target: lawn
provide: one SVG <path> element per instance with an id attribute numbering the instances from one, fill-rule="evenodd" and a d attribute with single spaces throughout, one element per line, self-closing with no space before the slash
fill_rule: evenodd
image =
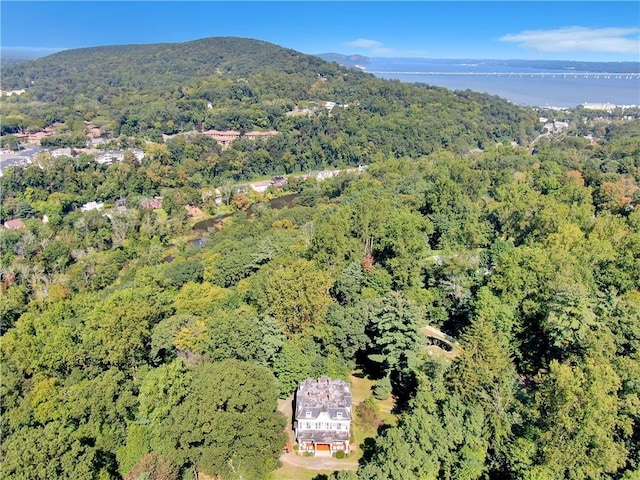
<path id="1" fill-rule="evenodd" d="M 373 388 L 376 382 L 368 378 L 362 376 L 360 370 L 352 373 L 347 381 L 351 382 L 353 406 L 355 406 L 370 396 L 372 396 Z M 376 399 L 376 402 L 379 408 L 379 413 L 383 422 L 389 425 L 396 425 L 396 416 L 392 412 L 395 405 L 393 397 L 390 396 L 387 400 L 382 401 Z"/>
<path id="2" fill-rule="evenodd" d="M 273 480 L 312 480 L 321 475 L 329 476 L 334 470 L 320 471 L 309 470 L 303 468 L 285 464 L 281 468 L 273 472 L 272 473 L 269 478 Z"/>

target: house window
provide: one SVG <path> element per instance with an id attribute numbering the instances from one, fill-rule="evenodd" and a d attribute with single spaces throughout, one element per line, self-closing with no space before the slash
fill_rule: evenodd
<path id="1" fill-rule="evenodd" d="M 342 424 L 338 422 L 336 425 L 336 429 L 339 430 L 343 429 L 342 428 Z"/>

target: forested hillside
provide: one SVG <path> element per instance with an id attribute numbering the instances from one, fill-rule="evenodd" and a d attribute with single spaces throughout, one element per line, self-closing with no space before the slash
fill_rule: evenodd
<path id="1" fill-rule="evenodd" d="M 57 133 L 69 137 L 83 137 L 87 120 L 100 128 L 104 137 L 136 136 L 159 141 L 162 135 L 199 129 L 276 130 L 283 135 L 266 147 L 279 164 L 283 149 L 299 148 L 301 156 L 312 156 L 315 163 L 369 161 L 376 151 L 417 155 L 452 146 L 461 152 L 496 141 L 526 141 L 534 136 L 536 116 L 501 99 L 465 92 L 453 93 L 441 88 L 419 87 L 385 81 L 303 54 L 258 41 L 233 38 L 214 38 L 181 44 L 116 46 L 65 51 L 27 63 L 2 67 L 3 89 L 27 89 L 25 94 L 3 99 L 2 134 L 38 129 L 60 123 Z M 295 108 L 323 108 L 326 102 L 336 103 L 330 123 L 326 118 L 289 115 Z M 338 152 L 325 152 L 328 142 L 340 147 Z"/>
<path id="2" fill-rule="evenodd" d="M 57 123 L 60 135 L 80 135 L 85 120 L 103 120 L 110 145 L 143 148 L 145 157 L 139 162 L 130 151 L 112 165 L 98 164 L 92 154 L 56 157 L 43 152 L 30 167 L 7 168 L 0 180 L 1 219 L 21 219 L 24 226 L 0 231 L 0 265 L 2 477 L 10 479 L 192 479 L 195 471 L 223 479 L 276 478 L 287 419 L 276 410 L 276 399 L 289 397 L 301 380 L 322 375 L 347 379 L 355 370 L 376 382 L 375 397 L 393 399 L 396 424 L 381 426 L 376 437 L 360 444 L 360 469 L 332 474 L 334 480 L 481 479 L 636 479 L 640 468 L 640 127 L 637 111 L 590 114 L 577 110 L 557 114 L 572 125 L 561 133 L 536 139 L 539 113 L 484 95 L 386 81 L 260 42 L 236 39 L 213 39 L 181 45 L 113 47 L 66 52 L 4 71 L 14 87 L 29 86 L 24 96 L 3 98 L 2 109 L 17 130 Z M 265 140 L 238 139 L 225 149 L 195 130 L 198 121 L 210 128 L 276 129 L 280 133 Z M 460 341 L 456 358 L 433 354 L 419 328 L 427 325 L 439 328 Z M 233 182 L 276 173 L 289 174 L 287 186 L 258 193 Z M 295 173 L 361 164 L 369 167 L 320 181 Z M 157 76 L 172 53 L 181 58 L 165 80 Z M 87 71 L 111 70 L 111 86 Z M 103 210 L 81 211 L 81 204 L 103 200 Z M 198 207 L 206 213 L 190 219 L 184 206 Z M 315 104 L 319 107 L 293 116 L 285 112 Z M 193 58 L 194 43 L 210 63 Z M 105 90 L 99 99 L 91 93 L 99 83 Z M 215 228 L 193 227 L 206 218 Z M 164 142 L 161 133 L 180 133 Z M 288 203 L 269 202 L 286 194 Z M 331 112 L 320 105 L 337 102 Z"/>

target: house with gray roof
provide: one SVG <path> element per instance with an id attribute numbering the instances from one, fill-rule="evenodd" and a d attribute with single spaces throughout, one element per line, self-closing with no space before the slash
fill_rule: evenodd
<path id="1" fill-rule="evenodd" d="M 307 379 L 300 384 L 296 392 L 294 427 L 300 452 L 312 452 L 316 455 L 330 455 L 334 452 L 341 451 L 349 452 L 350 427 L 352 416 L 352 398 L 350 385 L 345 381 L 324 376 L 317 379 Z"/>

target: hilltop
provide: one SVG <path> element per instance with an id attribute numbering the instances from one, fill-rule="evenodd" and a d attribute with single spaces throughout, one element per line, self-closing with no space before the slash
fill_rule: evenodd
<path id="1" fill-rule="evenodd" d="M 368 57 L 356 54 L 347 55 L 338 53 L 325 53 L 323 54 L 319 54 L 318 56 L 323 59 L 330 62 L 335 62 L 341 65 L 348 66 L 362 66 L 370 63 L 370 58 Z"/>
<path id="2" fill-rule="evenodd" d="M 65 50 L 24 64 L 3 69 L 3 83 L 5 88 L 32 88 L 36 90 L 52 86 L 50 80 L 64 80 L 74 87 L 80 86 L 82 81 L 113 86 L 123 86 L 142 88 L 157 85 L 176 85 L 195 78 L 203 78 L 214 74 L 229 73 L 240 76 L 247 75 L 266 67 L 278 71 L 287 72 L 321 68 L 324 63 L 318 58 L 258 40 L 233 37 L 215 37 L 180 43 L 116 45 Z"/>
<path id="3" fill-rule="evenodd" d="M 303 142 L 313 140 L 319 146 L 306 145 L 306 151 L 318 151 L 314 163 L 327 165 L 369 163 L 371 152 L 381 148 L 395 155 L 422 155 L 439 148 L 455 149 L 461 152 L 494 142 L 526 142 L 535 136 L 537 118 L 534 112 L 512 105 L 500 98 L 467 91 L 455 92 L 426 85 L 412 85 L 379 79 L 369 74 L 262 41 L 240 38 L 223 37 L 169 44 L 111 46 L 67 50 L 29 62 L 2 67 L 3 89 L 27 89 L 24 95 L 8 98 L 3 103 L 3 134 L 37 130 L 49 126 L 65 124 L 57 130 L 82 138 L 88 121 L 107 139 L 122 135 L 142 137 L 157 141 L 165 134 L 174 134 L 197 129 L 236 130 L 275 130 Z M 340 151 L 320 145 L 340 134 L 345 136 Z M 321 121 L 326 125 L 318 124 L 323 113 L 332 116 Z"/>

